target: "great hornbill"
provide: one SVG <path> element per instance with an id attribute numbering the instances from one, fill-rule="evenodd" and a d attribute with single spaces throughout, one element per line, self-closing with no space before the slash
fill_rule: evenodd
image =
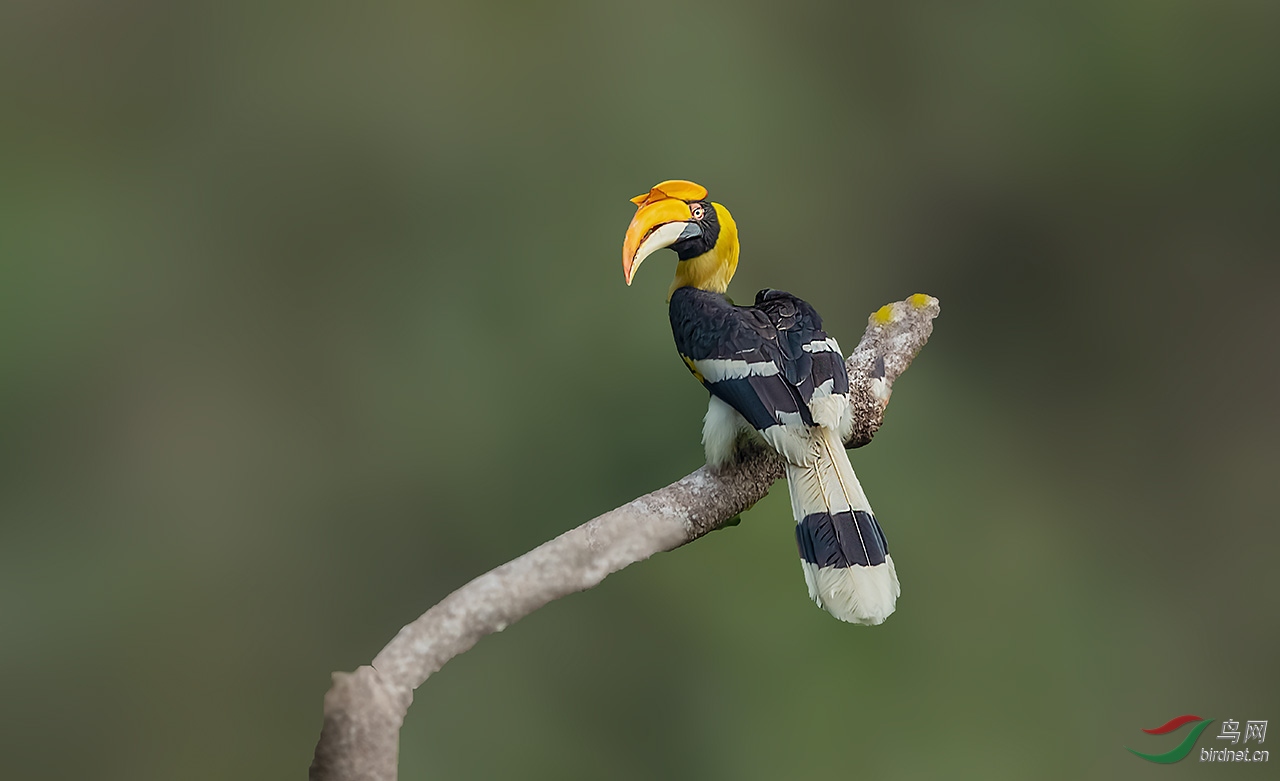
<path id="1" fill-rule="evenodd" d="M 811 598 L 838 619 L 857 624 L 881 624 L 894 610 L 900 587 L 885 539 L 842 444 L 852 429 L 848 379 L 841 349 L 822 329 L 821 318 L 811 305 L 785 291 L 760 290 L 753 306 L 736 306 L 724 296 L 738 264 L 739 244 L 736 224 L 725 206 L 709 201 L 707 189 L 690 181 L 670 179 L 631 200 L 639 207 L 627 230 L 623 247 L 623 271 L 628 286 L 642 262 L 655 251 L 669 246 L 680 258 L 669 294 L 669 312 L 676 348 L 694 377 L 711 392 L 702 435 L 708 464 L 719 468 L 734 458 L 740 436 L 758 436 L 785 459 L 800 558 Z"/>

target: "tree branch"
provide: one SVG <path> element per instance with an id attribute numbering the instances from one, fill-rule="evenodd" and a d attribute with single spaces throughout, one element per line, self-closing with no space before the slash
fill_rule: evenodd
<path id="1" fill-rule="evenodd" d="M 371 662 L 352 673 L 336 673 L 324 701 L 324 723 L 309 774 L 312 781 L 394 781 L 397 775 L 399 731 L 416 689 L 449 660 L 471 648 L 481 637 L 501 630 L 553 600 L 594 587 L 608 575 L 652 555 L 677 548 L 721 527 L 764 497 L 784 471 L 780 458 L 770 450 L 752 446 L 731 466 L 715 471 L 705 466 L 670 485 L 609 511 L 462 586 L 401 631 Z M 881 424 L 892 385 L 926 343 L 940 307 L 937 300 L 919 293 L 904 301 L 890 304 L 873 314 L 860 344 L 847 361 L 855 426 L 848 445 L 854 448 L 868 443 Z"/>

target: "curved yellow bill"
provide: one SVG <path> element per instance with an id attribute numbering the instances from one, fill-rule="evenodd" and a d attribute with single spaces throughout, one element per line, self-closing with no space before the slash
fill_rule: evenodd
<path id="1" fill-rule="evenodd" d="M 675 243 L 680 237 L 687 223 L 692 217 L 688 204 L 676 198 L 665 198 L 655 201 L 644 201 L 637 211 L 626 232 L 622 253 L 624 279 L 629 286 L 635 273 L 645 258 L 654 252 Z"/>

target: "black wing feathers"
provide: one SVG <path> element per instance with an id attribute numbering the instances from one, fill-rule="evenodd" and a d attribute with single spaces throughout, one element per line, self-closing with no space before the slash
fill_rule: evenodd
<path id="1" fill-rule="evenodd" d="M 817 389 L 830 380 L 833 393 L 846 393 L 848 386 L 843 359 L 837 352 L 813 349 L 827 340 L 819 314 L 808 303 L 783 291 L 761 290 L 752 307 L 736 307 L 719 294 L 686 287 L 674 291 L 670 304 L 671 323 L 678 351 L 690 361 L 714 363 L 731 376 L 702 376 L 707 389 L 739 411 L 758 430 L 783 423 L 782 413 L 798 414 L 805 425 L 813 424 L 808 404 Z"/>

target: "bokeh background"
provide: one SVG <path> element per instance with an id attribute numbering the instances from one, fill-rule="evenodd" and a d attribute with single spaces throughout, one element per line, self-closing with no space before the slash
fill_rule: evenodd
<path id="1" fill-rule="evenodd" d="M 398 628 L 464 582 L 570 527 L 699 467 L 704 394 L 674 356 L 664 306 L 673 258 L 651 258 L 631 289 L 621 283 L 619 248 L 635 195 L 663 178 L 694 178 L 736 214 L 745 250 L 733 293 L 784 287 L 812 301 L 848 349 L 878 306 L 923 290 L 943 302 L 933 341 L 898 383 L 884 429 L 852 457 L 893 545 L 904 588 L 897 615 L 875 630 L 838 624 L 807 601 L 782 486 L 735 527 L 626 570 L 483 641 L 419 689 L 402 735 L 402 777 L 594 779 L 976 778 L 1013 779 L 1264 777 L 1280 766 L 1147 765 L 1122 748 L 1164 752 L 1178 741 L 1140 733 L 1177 715 L 1280 720 L 1280 533 L 1276 521 L 1280 379 L 1274 311 L 1280 282 L 1280 5 L 1262 2 L 861 3 L 757 2 L 188 3 L 15 0 L 0 5 L 0 749 L 7 779 L 301 778 L 311 758 L 330 672 L 365 664 Z"/>

